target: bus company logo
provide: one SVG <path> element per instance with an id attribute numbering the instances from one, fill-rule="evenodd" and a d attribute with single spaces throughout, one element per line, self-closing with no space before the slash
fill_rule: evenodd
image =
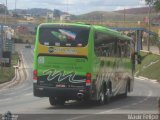
<path id="1" fill-rule="evenodd" d="M 44 70 L 43 75 L 48 75 L 47 80 L 50 81 L 55 80 L 55 78 L 59 78 L 57 79 L 59 83 L 60 82 L 64 81 L 68 79 L 70 83 L 81 83 L 85 82 L 85 79 L 83 79 L 75 80 L 75 76 L 76 76 L 75 72 L 71 72 L 67 74 L 64 73 L 64 71 L 57 71 L 54 69 L 49 69 L 45 71 Z"/>
<path id="2" fill-rule="evenodd" d="M 54 52 L 54 48 L 53 47 L 49 47 L 48 51 L 49 53 L 53 53 Z"/>

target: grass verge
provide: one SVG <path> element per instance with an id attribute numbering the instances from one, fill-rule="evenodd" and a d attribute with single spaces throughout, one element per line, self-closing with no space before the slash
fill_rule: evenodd
<path id="1" fill-rule="evenodd" d="M 142 58 L 142 62 L 141 64 L 136 66 L 136 71 L 140 71 L 137 73 L 137 76 L 141 76 L 146 77 L 151 79 L 155 79 L 160 81 L 160 55 L 158 55 L 150 53 L 141 52 Z"/>
<path id="2" fill-rule="evenodd" d="M 1 65 L 0 70 L 0 84 L 6 82 L 11 81 L 9 80 L 13 80 L 12 79 L 15 75 L 15 70 L 13 66 L 18 64 L 18 60 L 19 56 L 17 52 L 13 54 L 12 53 L 11 67 L 2 67 Z"/>

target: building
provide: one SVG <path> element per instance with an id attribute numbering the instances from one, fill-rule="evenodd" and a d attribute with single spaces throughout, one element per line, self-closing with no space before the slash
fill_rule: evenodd
<path id="1" fill-rule="evenodd" d="M 53 22 L 54 17 L 53 16 L 53 12 L 47 12 L 46 21 L 49 22 Z"/>
<path id="2" fill-rule="evenodd" d="M 31 14 L 26 14 L 22 16 L 28 21 L 30 21 L 34 20 L 34 17 L 31 16 Z"/>
<path id="3" fill-rule="evenodd" d="M 70 21 L 70 15 L 66 14 L 64 14 L 60 16 L 60 21 Z"/>
<path id="4" fill-rule="evenodd" d="M 17 34 L 18 33 L 25 34 L 29 32 L 27 27 L 25 26 L 17 26 L 16 29 Z"/>
<path id="5" fill-rule="evenodd" d="M 1 33 L 1 40 L 2 38 L 1 43 L 4 43 L 0 46 L 4 49 L 1 50 L 5 51 L 8 51 L 13 53 L 15 49 L 14 50 L 15 46 L 14 48 L 14 42 L 12 38 L 13 38 L 14 32 L 14 31 L 11 27 L 7 26 L 3 26 L 3 28 L 1 28 L 3 31 L 3 36 Z"/>

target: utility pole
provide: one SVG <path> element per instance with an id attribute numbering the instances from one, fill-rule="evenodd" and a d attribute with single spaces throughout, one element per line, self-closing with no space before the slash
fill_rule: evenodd
<path id="1" fill-rule="evenodd" d="M 1 35 L 0 38 L 0 63 L 3 56 L 3 26 L 4 25 L 0 24 L 0 29 L 1 27 L 0 32 L 1 32 L 0 35 Z"/>
<path id="2" fill-rule="evenodd" d="M 5 15 L 5 23 L 6 25 L 6 20 L 7 8 L 7 0 L 6 0 L 6 4 Z"/>
<path id="3" fill-rule="evenodd" d="M 149 33 L 148 38 L 147 47 L 148 49 L 146 50 L 150 51 L 150 32 L 151 24 L 150 20 L 151 8 L 151 4 L 153 3 L 149 3 L 149 8 L 148 17 L 148 21 Z"/>
<path id="4" fill-rule="evenodd" d="M 69 11 L 68 10 L 69 10 L 68 6 L 69 8 L 69 1 L 67 0 L 67 13 L 67 15 Z"/>
<path id="5" fill-rule="evenodd" d="M 126 14 L 125 7 L 124 10 L 124 25 L 122 26 L 126 26 L 125 25 Z"/>
<path id="6" fill-rule="evenodd" d="M 15 0 L 15 13 L 16 15 L 16 10 L 17 0 Z"/>

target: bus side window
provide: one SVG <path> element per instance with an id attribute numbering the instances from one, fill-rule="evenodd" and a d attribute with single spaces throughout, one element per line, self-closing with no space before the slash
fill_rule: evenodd
<path id="1" fill-rule="evenodd" d="M 130 58 L 130 49 L 128 43 L 129 45 L 129 43 L 125 41 L 126 42 L 122 41 L 119 41 L 118 44 L 118 49 L 117 53 L 118 57 L 121 57 Z"/>
<path id="2" fill-rule="evenodd" d="M 109 35 L 108 35 L 105 33 L 97 32 L 96 34 L 95 32 L 94 39 L 94 47 L 95 55 L 98 57 L 114 57 L 116 53 L 117 52 L 115 52 L 117 48 L 115 46 L 115 41 L 110 38 Z"/>

